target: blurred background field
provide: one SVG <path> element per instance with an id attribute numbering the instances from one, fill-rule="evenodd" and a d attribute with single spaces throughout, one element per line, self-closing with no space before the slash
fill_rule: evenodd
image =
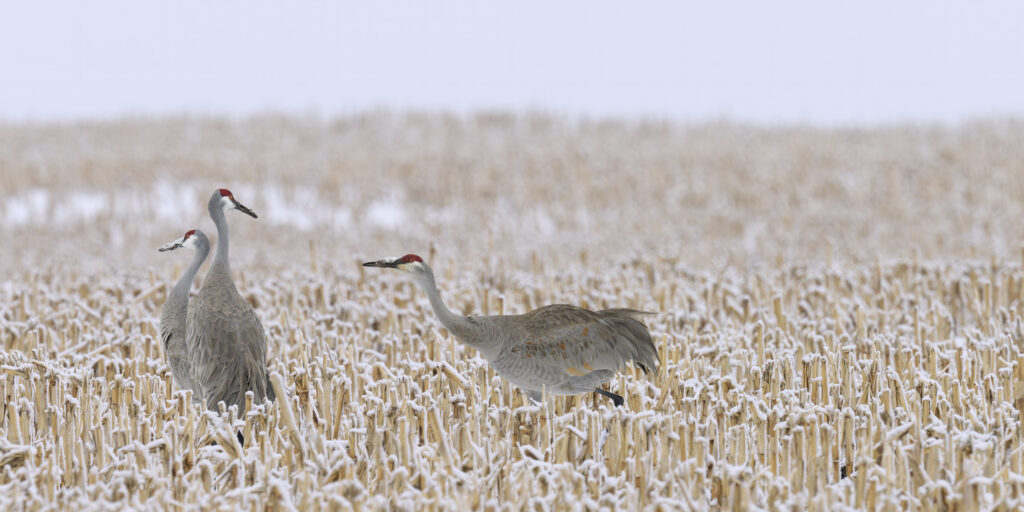
<path id="1" fill-rule="evenodd" d="M 405 508 L 788 508 L 1014 508 L 1024 503 L 1024 459 L 1018 399 L 1024 396 L 1024 271 L 1024 124 L 1016 120 L 850 129 L 573 118 L 536 114 L 450 115 L 383 111 L 350 117 L 142 118 L 102 122 L 0 124 L 0 395 L 0 500 L 17 508 L 134 506 Z M 423 295 L 394 273 L 364 271 L 359 262 L 412 252 L 429 259 L 451 309 L 470 314 L 519 313 L 551 302 L 644 309 L 664 363 L 659 377 L 644 377 L 630 368 L 610 386 L 628 397 L 622 410 L 586 395 L 531 405 L 439 327 Z M 216 235 L 203 205 L 214 188 L 227 187 L 261 218 L 231 216 L 232 264 L 238 288 L 257 308 L 268 334 L 268 360 L 289 398 L 235 423 L 257 441 L 240 450 L 222 418 L 187 407 L 174 389 L 155 334 L 162 298 L 190 258 L 155 250 L 194 226 Z"/>
<path id="2" fill-rule="evenodd" d="M 519 267 L 533 255 L 556 264 L 586 254 L 596 265 L 629 259 L 672 258 L 699 268 L 829 260 L 854 263 L 916 256 L 924 259 L 1015 258 L 1024 236 L 1024 201 L 1024 126 L 1018 121 L 984 121 L 952 126 L 897 126 L 869 129 L 765 128 L 722 123 L 690 124 L 495 114 L 453 116 L 383 112 L 343 118 L 291 117 L 138 119 L 108 122 L 0 124 L 0 225 L 11 241 L 0 246 L 6 271 L 72 262 L 127 268 L 165 267 L 176 259 L 156 255 L 155 248 L 193 226 L 212 232 L 203 204 L 212 189 L 227 186 L 262 216 L 258 222 L 233 224 L 242 242 L 233 255 L 239 269 L 293 264 L 293 259 L 277 256 L 283 248 L 294 258 L 314 243 L 321 258 L 346 264 L 383 254 L 427 250 L 432 242 L 441 257 L 494 269 L 494 259 Z"/>

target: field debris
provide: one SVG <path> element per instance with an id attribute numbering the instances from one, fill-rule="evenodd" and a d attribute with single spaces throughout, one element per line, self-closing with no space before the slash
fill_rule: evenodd
<path id="1" fill-rule="evenodd" d="M 147 508 L 542 510 L 581 509 L 1015 509 L 1024 507 L 1024 252 L 1024 162 L 1018 142 L 1024 126 L 994 122 L 952 130 L 921 128 L 838 131 L 559 120 L 538 116 L 380 114 L 328 122 L 282 116 L 244 120 L 138 120 L 64 126 L 0 126 L 0 175 L 10 187 L 0 194 L 0 234 L 22 246 L 0 245 L 0 508 L 5 510 Z M 237 282 L 264 322 L 275 403 L 254 405 L 248 412 L 205 411 L 174 385 L 157 334 L 159 306 L 186 262 L 156 257 L 159 242 L 202 219 L 202 193 L 235 172 L 236 186 L 266 218 L 231 232 Z M 608 384 L 626 403 L 618 408 L 589 394 L 531 402 L 440 327 L 422 294 L 401 278 L 362 272 L 363 257 L 411 251 L 429 255 L 451 309 L 467 314 L 519 313 L 552 303 L 642 309 L 663 363 L 656 378 L 629 367 Z M 68 179 L 50 187 L 23 170 L 63 169 Z M 121 171 L 137 166 L 145 170 L 139 179 Z M 299 204 L 317 207 L 303 217 Z"/>
<path id="2" fill-rule="evenodd" d="M 288 309 L 294 285 L 317 278 L 305 271 L 284 275 L 279 287 L 264 286 L 260 300 L 269 319 L 289 314 L 289 333 L 308 343 L 275 347 L 272 382 L 282 398 L 241 418 L 202 411 L 175 388 L 155 338 L 157 301 L 131 305 L 135 322 L 112 323 L 116 310 L 107 307 L 98 322 L 84 309 L 3 338 L 0 387 L 5 403 L 0 429 L 0 485 L 34 488 L 33 493 L 6 493 L 9 506 L 34 508 L 54 499 L 67 503 L 178 502 L 222 506 L 280 504 L 456 507 L 522 503 L 524 497 L 547 496 L 545 503 L 670 504 L 679 499 L 711 506 L 764 507 L 768 504 L 878 506 L 1019 507 L 1024 479 L 1018 401 L 1024 398 L 1019 314 L 1024 277 L 1019 266 L 913 265 L 899 263 L 881 266 L 882 288 L 875 269 L 790 267 L 756 274 L 671 274 L 649 290 L 668 304 L 667 312 L 648 319 L 653 334 L 663 341 L 664 375 L 652 383 L 630 370 L 611 385 L 627 397 L 627 406 L 617 409 L 587 396 L 551 398 L 539 407 L 495 376 L 482 359 L 446 335 L 435 337 L 428 308 L 412 302 L 394 314 L 381 310 L 364 319 L 337 317 L 334 325 L 376 323 L 376 333 L 352 336 L 324 328 L 312 313 Z M 357 283 L 355 270 L 335 277 L 352 291 L 353 311 L 361 311 L 406 286 L 397 280 Z M 606 295 L 643 286 L 644 266 L 637 265 L 589 282 Z M 35 304 L 79 293 L 54 281 L 48 288 L 19 289 L 16 296 Z M 80 325 L 77 357 L 61 358 L 65 348 L 40 342 L 70 325 Z M 691 310 L 709 312 L 703 322 L 678 322 L 676 313 Z M 114 356 L 95 352 L 99 345 L 128 336 Z M 748 313 L 721 307 L 737 297 L 747 297 Z M 452 293 L 462 296 L 480 293 L 466 278 Z M 985 284 L 969 287 L 970 275 L 988 274 Z M 246 447 L 239 446 L 234 431 L 244 432 Z M 43 319 L 53 312 L 42 308 L 31 315 Z"/>

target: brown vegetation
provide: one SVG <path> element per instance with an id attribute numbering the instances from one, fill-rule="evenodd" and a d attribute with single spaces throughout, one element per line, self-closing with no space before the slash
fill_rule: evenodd
<path id="1" fill-rule="evenodd" d="M 1024 505 L 1024 438 L 1020 426 L 1024 381 L 1024 145 L 1024 124 L 994 121 L 960 126 L 837 130 L 563 120 L 539 116 L 480 115 L 468 118 L 380 113 L 331 121 L 303 118 L 133 120 L 96 124 L 0 126 L 0 397 L 0 500 L 5 508 L 163 506 L 496 509 L 677 507 L 748 508 L 1015 508 Z M 659 377 L 646 377 L 629 367 L 611 386 L 628 398 L 621 409 L 593 396 L 558 397 L 536 407 L 438 326 L 422 294 L 396 274 L 363 272 L 358 262 L 417 251 L 433 263 L 442 293 L 454 310 L 483 314 L 522 312 L 549 303 L 631 307 L 659 312 L 648 321 L 664 363 Z M 232 260 L 238 288 L 256 306 L 268 333 L 269 360 L 283 400 L 238 420 L 192 408 L 173 384 L 156 335 L 159 306 L 188 257 L 156 253 L 157 246 L 196 226 L 213 235 L 202 201 L 217 186 L 226 186 L 261 219 L 232 218 Z M 253 441 L 238 447 L 231 423 Z"/>

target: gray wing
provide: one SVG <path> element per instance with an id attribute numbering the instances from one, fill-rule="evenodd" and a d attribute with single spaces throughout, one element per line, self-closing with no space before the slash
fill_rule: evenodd
<path id="1" fill-rule="evenodd" d="M 646 313 L 629 309 L 610 309 L 595 312 L 574 306 L 560 304 L 541 308 L 521 317 L 522 342 L 510 347 L 508 351 L 527 359 L 538 359 L 572 376 L 582 376 L 597 370 L 618 370 L 627 362 L 632 362 L 645 371 L 657 372 L 660 360 L 647 327 L 635 318 Z"/>
<path id="2" fill-rule="evenodd" d="M 268 394 L 268 378 L 266 368 L 264 330 L 258 317 L 251 307 L 225 309 L 211 307 L 201 300 L 193 300 L 189 306 L 188 343 L 193 379 L 210 407 L 222 400 L 228 405 L 238 405 L 240 409 L 245 406 L 245 391 L 253 390 L 255 401 L 262 401 Z"/>
<path id="3" fill-rule="evenodd" d="M 163 344 L 165 354 L 175 382 L 180 389 L 193 389 L 193 398 L 199 399 L 191 378 L 185 339 L 186 334 L 185 323 L 185 310 L 178 305 L 165 302 L 161 312 L 160 327 L 160 338 Z"/>
<path id="4" fill-rule="evenodd" d="M 560 329 L 568 326 L 584 324 L 596 321 L 601 318 L 599 313 L 575 306 L 564 304 L 555 304 L 542 307 L 520 316 L 521 325 L 530 332 L 539 333 L 554 329 Z"/>

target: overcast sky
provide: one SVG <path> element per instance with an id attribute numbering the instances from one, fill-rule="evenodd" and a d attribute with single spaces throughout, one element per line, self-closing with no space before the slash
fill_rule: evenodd
<path id="1" fill-rule="evenodd" d="M 763 123 L 794 122 L 833 124 L 921 121 L 953 122 L 974 117 L 1024 115 L 1024 1 L 882 1 L 832 2 L 787 0 L 739 2 L 511 1 L 502 3 L 461 1 L 342 2 L 209 0 L 52 2 L 0 0 L 0 120 L 98 118 L 130 114 L 197 113 L 247 114 L 271 109 L 332 115 L 380 107 L 467 111 L 475 109 L 532 109 L 596 116 L 653 116 L 685 121 L 725 118 Z"/>

